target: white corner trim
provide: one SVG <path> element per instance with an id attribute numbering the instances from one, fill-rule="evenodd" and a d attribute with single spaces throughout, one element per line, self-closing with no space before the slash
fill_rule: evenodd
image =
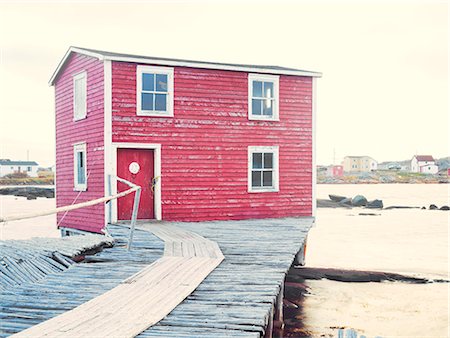
<path id="1" fill-rule="evenodd" d="M 138 65 L 136 69 L 136 114 L 139 116 L 169 117 L 174 117 L 174 68 L 170 67 L 144 66 Z M 142 74 L 147 72 L 149 73 L 162 74 L 166 74 L 168 78 L 167 105 L 167 111 L 146 111 L 141 109 Z"/>
<path id="2" fill-rule="evenodd" d="M 257 74 L 253 73 L 248 75 L 248 120 L 273 121 L 279 121 L 279 76 L 277 75 Z M 272 117 L 268 117 L 263 115 L 253 115 L 252 110 L 253 88 L 253 81 L 273 82 L 274 92 L 274 102 L 273 113 Z"/>
<path id="3" fill-rule="evenodd" d="M 279 192 L 279 146 L 248 146 L 248 187 L 247 191 L 250 193 Z M 261 188 L 252 188 L 252 157 L 253 153 L 259 153 L 257 152 L 268 153 L 273 153 L 273 187 Z"/>
<path id="4" fill-rule="evenodd" d="M 311 213 L 313 217 L 316 217 L 316 213 L 317 203 L 316 199 L 317 197 L 316 193 L 317 185 L 317 180 L 316 157 L 316 123 L 317 95 L 317 79 L 313 77 L 312 82 L 312 209 Z"/>
<path id="5" fill-rule="evenodd" d="M 154 149 L 154 176 L 159 178 L 156 183 L 154 194 L 154 211 L 156 220 L 162 220 L 162 212 L 161 189 L 162 185 L 161 166 L 161 144 L 134 143 L 122 142 L 112 142 L 112 171 L 113 175 L 117 176 L 117 150 L 120 148 L 125 148 L 150 149 Z M 112 222 L 117 222 L 117 203 L 112 204 Z M 112 193 L 117 195 L 117 183 L 113 180 L 112 187 Z"/>
<path id="6" fill-rule="evenodd" d="M 104 196 L 108 196 L 112 191 L 108 191 L 109 175 L 112 175 L 112 163 L 111 159 L 112 155 L 112 62 L 106 59 L 104 62 Z M 106 226 L 109 220 L 108 207 L 105 203 L 104 206 L 105 224 Z M 109 202 L 112 206 L 115 200 Z"/>

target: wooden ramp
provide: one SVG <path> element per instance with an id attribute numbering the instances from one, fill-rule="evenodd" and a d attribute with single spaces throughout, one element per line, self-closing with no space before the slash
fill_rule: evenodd
<path id="1" fill-rule="evenodd" d="M 171 225 L 143 224 L 141 228 L 151 232 L 165 242 L 164 256 L 111 290 L 75 308 L 49 320 L 18 333 L 13 337 L 133 337 L 160 321 L 199 286 L 202 281 L 221 263 L 224 257 L 217 243 L 209 240 L 190 231 Z"/>

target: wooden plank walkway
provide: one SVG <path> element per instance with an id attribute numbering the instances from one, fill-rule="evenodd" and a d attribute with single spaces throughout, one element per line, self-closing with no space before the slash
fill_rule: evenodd
<path id="1" fill-rule="evenodd" d="M 18 333 L 13 337 L 80 337 L 84 336 L 107 337 L 134 337 L 149 327 L 160 321 L 180 303 L 221 263 L 224 258 L 217 244 L 191 232 L 172 225 L 153 225 L 144 225 L 142 228 L 153 233 L 165 242 L 164 256 L 111 290 L 79 306 L 56 317 Z"/>
<path id="2" fill-rule="evenodd" d="M 165 318 L 139 335 L 139 337 L 263 337 L 274 309 L 275 302 L 284 281 L 285 276 L 302 245 L 313 222 L 311 217 L 294 218 L 188 223 L 171 223 L 179 228 L 186 229 L 217 242 L 225 257 L 224 261 L 201 283 L 198 288 Z"/>
<path id="3" fill-rule="evenodd" d="M 20 285 L 7 288 L 0 293 L 0 337 L 7 337 L 72 309 L 94 298 L 115 287 L 134 274 L 163 256 L 164 246 L 163 242 L 149 232 L 140 230 L 135 231 L 132 251 L 127 251 L 126 247 L 129 229 L 121 226 L 109 225 L 108 229 L 115 242 L 114 247 L 105 249 L 93 256 L 89 256 L 81 263 L 72 265 L 63 272 L 50 274 L 36 282 L 25 282 Z"/>
<path id="4" fill-rule="evenodd" d="M 86 252 L 93 251 L 98 251 L 104 246 L 112 246 L 114 239 L 101 235 L 87 234 L 80 236 L 75 236 L 59 238 L 35 238 L 27 240 L 14 240 L 0 241 L 0 291 L 19 285 L 25 282 L 35 282 L 45 277 L 49 274 L 63 272 L 75 263 L 72 259 Z"/>
<path id="5" fill-rule="evenodd" d="M 188 223 L 162 223 L 163 226 L 175 226 L 218 243 L 225 259 L 190 295 L 161 321 L 141 333 L 138 337 L 260 337 L 264 334 L 286 273 L 291 265 L 295 255 L 302 245 L 313 222 L 312 217 L 296 218 Z M 5 337 L 26 329 L 74 308 L 113 288 L 160 258 L 165 250 L 167 254 L 192 250 L 190 246 L 180 247 L 176 241 L 166 246 L 150 232 L 136 229 L 132 249 L 129 253 L 125 247 L 128 229 L 111 224 L 108 228 L 116 243 L 113 248 L 107 248 L 93 256 L 88 256 L 84 263 L 72 265 L 69 269 L 61 273 L 50 275 L 36 283 L 27 283 L 8 289 L 0 295 L 0 337 Z M 138 226 L 150 228 L 154 225 L 143 225 Z M 126 316 L 121 321 L 133 320 Z M 204 252 L 205 248 L 199 248 L 197 252 Z M 92 336 L 89 332 L 86 336 Z"/>

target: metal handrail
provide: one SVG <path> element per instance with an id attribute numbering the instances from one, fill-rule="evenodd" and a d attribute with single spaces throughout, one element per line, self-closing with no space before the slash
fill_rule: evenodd
<path id="1" fill-rule="evenodd" d="M 133 189 L 138 188 L 135 193 L 132 215 L 131 220 L 129 237 L 127 246 L 127 250 L 130 251 L 133 238 L 134 231 L 137 219 L 141 191 L 141 187 L 134 184 L 124 179 L 120 178 L 116 176 L 110 176 L 113 177 L 118 181 L 123 183 L 129 186 Z M 109 183 L 111 184 L 111 179 L 109 179 Z M 109 206 L 110 210 L 111 210 L 111 206 Z M 110 213 L 111 216 L 111 211 Z"/>

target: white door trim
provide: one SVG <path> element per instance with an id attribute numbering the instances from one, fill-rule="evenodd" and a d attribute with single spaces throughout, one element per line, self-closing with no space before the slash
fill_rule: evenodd
<path id="1" fill-rule="evenodd" d="M 117 143 L 113 141 L 112 146 L 112 169 L 113 175 L 117 176 L 117 151 L 119 148 L 140 149 L 149 149 L 154 150 L 154 176 L 158 177 L 155 188 L 154 197 L 154 211 L 156 220 L 162 220 L 161 188 L 161 144 L 132 143 L 124 142 Z M 115 200 L 112 205 L 112 223 L 117 222 L 117 203 Z M 117 193 L 117 183 L 113 179 L 112 186 L 112 191 L 113 195 Z"/>

